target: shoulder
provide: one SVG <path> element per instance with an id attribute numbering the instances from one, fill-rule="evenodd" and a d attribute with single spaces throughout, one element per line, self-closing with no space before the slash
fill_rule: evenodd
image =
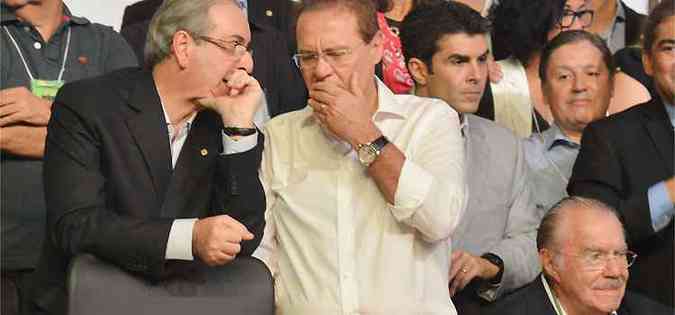
<path id="1" fill-rule="evenodd" d="M 268 121 L 265 126 L 266 134 L 270 137 L 275 137 L 279 135 L 289 135 L 300 129 L 303 125 L 312 123 L 312 109 L 308 106 L 300 110 L 288 112 L 277 116 Z"/>
<path id="2" fill-rule="evenodd" d="M 65 105 L 71 108 L 78 108 L 84 111 L 94 111 L 109 110 L 109 104 L 114 101 L 128 96 L 136 81 L 141 77 L 143 72 L 138 68 L 126 68 L 98 76 L 66 83 L 59 91 L 55 100 L 55 104 Z"/>
<path id="3" fill-rule="evenodd" d="M 532 313 L 531 310 L 546 309 L 546 307 L 542 307 L 548 302 L 548 298 L 542 285 L 541 284 L 541 279 L 538 275 L 535 279 L 524 287 L 490 305 L 485 313 L 486 315 L 543 315 L 546 313 Z"/>
<path id="4" fill-rule="evenodd" d="M 621 310 L 625 311 L 629 315 L 647 314 L 654 315 L 673 315 L 673 309 L 668 307 L 653 300 L 643 295 L 639 294 L 635 292 L 626 291 L 624 298 L 620 307 Z"/>
<path id="5" fill-rule="evenodd" d="M 471 114 L 465 116 L 469 119 L 470 128 L 474 128 L 482 130 L 488 138 L 488 140 L 496 145 L 503 145 L 515 148 L 520 145 L 521 141 L 512 131 L 504 127 L 499 125 L 493 121 Z"/>
<path id="6" fill-rule="evenodd" d="M 632 107 L 620 112 L 590 123 L 584 131 L 584 134 L 589 133 L 604 133 L 608 135 L 613 135 L 624 134 L 632 130 L 637 126 L 641 124 L 642 118 L 645 112 L 646 106 L 650 105 L 653 101 L 649 101 Z"/>
<path id="7" fill-rule="evenodd" d="M 433 120 L 438 119 L 446 120 L 447 119 L 452 119 L 458 123 L 459 119 L 459 114 L 443 100 L 435 98 L 421 97 L 409 94 L 398 94 L 393 96 L 393 99 L 402 112 L 411 120 L 429 119 Z"/>

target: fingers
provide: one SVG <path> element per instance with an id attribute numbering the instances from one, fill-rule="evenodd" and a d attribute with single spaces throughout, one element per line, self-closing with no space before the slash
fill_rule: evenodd
<path id="1" fill-rule="evenodd" d="M 477 276 L 480 270 L 470 254 L 460 251 L 452 254 L 452 261 L 450 275 L 450 282 L 449 293 L 452 298 L 457 292 L 462 290 L 473 278 Z"/>
<path id="2" fill-rule="evenodd" d="M 250 88 L 256 90 L 261 90 L 259 83 L 243 69 L 237 69 L 230 74 L 226 79 L 226 84 L 229 89 L 229 96 L 235 96 L 243 93 L 246 89 Z"/>
<path id="3" fill-rule="evenodd" d="M 246 240 L 250 240 L 254 238 L 254 235 L 248 231 L 248 229 L 242 224 L 236 220 L 230 217 L 231 216 L 224 215 L 224 217 L 226 225 L 232 228 L 239 233 L 239 235 L 242 239 Z"/>

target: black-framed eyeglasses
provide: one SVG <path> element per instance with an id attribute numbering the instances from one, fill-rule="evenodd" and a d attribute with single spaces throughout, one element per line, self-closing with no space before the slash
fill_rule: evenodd
<path id="1" fill-rule="evenodd" d="M 592 10 L 572 11 L 574 10 L 565 10 L 558 24 L 559 27 L 564 30 L 570 28 L 574 23 L 576 19 L 580 19 L 579 20 L 583 29 L 590 27 L 593 21 L 594 15 L 594 11 Z"/>
<path id="2" fill-rule="evenodd" d="M 246 53 L 252 54 L 253 49 L 250 47 L 242 44 L 237 41 L 233 40 L 234 41 L 228 41 L 214 38 L 206 36 L 198 36 L 198 38 L 214 45 L 223 50 L 228 54 L 237 58 L 242 57 Z"/>

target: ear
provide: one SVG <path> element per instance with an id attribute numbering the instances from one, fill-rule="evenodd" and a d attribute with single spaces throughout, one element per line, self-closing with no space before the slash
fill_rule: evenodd
<path id="1" fill-rule="evenodd" d="M 384 52 L 384 36 L 382 32 L 378 31 L 373 37 L 370 43 L 373 47 L 373 60 L 374 64 L 381 62 Z"/>
<path id="2" fill-rule="evenodd" d="M 652 59 L 649 52 L 643 49 L 642 52 L 642 62 L 644 67 L 645 73 L 651 77 L 653 77 L 654 72 Z"/>
<path id="3" fill-rule="evenodd" d="M 554 261 L 554 254 L 550 251 L 546 249 L 541 249 L 539 252 L 540 263 L 545 274 L 552 278 L 557 282 L 560 282 L 560 274 L 556 265 Z"/>
<path id="4" fill-rule="evenodd" d="M 180 30 L 173 34 L 171 46 L 171 51 L 181 69 L 186 68 L 189 62 L 189 58 L 193 47 L 194 41 L 191 35 L 185 31 Z"/>
<path id="5" fill-rule="evenodd" d="M 427 85 L 429 74 L 429 70 L 426 64 L 421 60 L 417 58 L 410 58 L 407 64 L 407 67 L 413 79 L 418 85 L 423 86 Z"/>

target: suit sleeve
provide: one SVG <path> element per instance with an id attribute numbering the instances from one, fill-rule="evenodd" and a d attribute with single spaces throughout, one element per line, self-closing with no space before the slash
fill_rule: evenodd
<path id="1" fill-rule="evenodd" d="M 141 218 L 120 214 L 125 213 L 107 205 L 113 205 L 101 162 L 104 158 L 100 138 L 93 123 L 84 117 L 94 115 L 83 115 L 80 107 L 72 106 L 78 98 L 78 85 L 72 86 L 66 85 L 59 93 L 54 104 L 52 116 L 48 126 L 44 167 L 44 179 L 47 210 L 47 230 L 48 240 L 66 256 L 71 257 L 84 252 L 91 253 L 130 271 L 142 274 L 151 278 L 160 278 L 164 271 L 164 258 L 167 239 L 172 222 L 171 218 Z"/>
<path id="2" fill-rule="evenodd" d="M 611 137 L 595 124 L 591 124 L 585 130 L 582 139 L 580 152 L 575 163 L 568 188 L 568 194 L 592 198 L 602 201 L 613 207 L 615 207 L 621 216 L 624 226 L 628 233 L 628 243 L 633 244 L 639 243 L 656 233 L 653 229 L 649 209 L 647 187 L 629 192 L 629 188 L 624 181 L 624 173 L 620 155 L 611 141 Z"/>
<path id="3" fill-rule="evenodd" d="M 243 224 L 256 237 L 252 240 L 241 242 L 242 247 L 239 255 L 250 256 L 260 243 L 265 226 L 265 195 L 258 174 L 258 169 L 261 163 L 264 139 L 263 133 L 259 131 L 257 145 L 252 149 L 244 152 L 219 156 L 215 181 L 215 188 L 213 192 L 211 209 L 226 209 L 226 214 Z"/>
<path id="4" fill-rule="evenodd" d="M 497 296 L 521 287 L 532 281 L 540 273 L 540 266 L 536 246 L 536 238 L 537 228 L 541 219 L 539 212 L 531 198 L 530 186 L 528 182 L 529 178 L 529 168 L 526 163 L 521 142 L 519 140 L 515 146 L 517 148 L 513 175 L 513 181 L 510 199 L 508 203 L 509 209 L 505 234 L 500 242 L 490 251 L 503 259 L 504 269 L 501 286 L 497 292 Z"/>

